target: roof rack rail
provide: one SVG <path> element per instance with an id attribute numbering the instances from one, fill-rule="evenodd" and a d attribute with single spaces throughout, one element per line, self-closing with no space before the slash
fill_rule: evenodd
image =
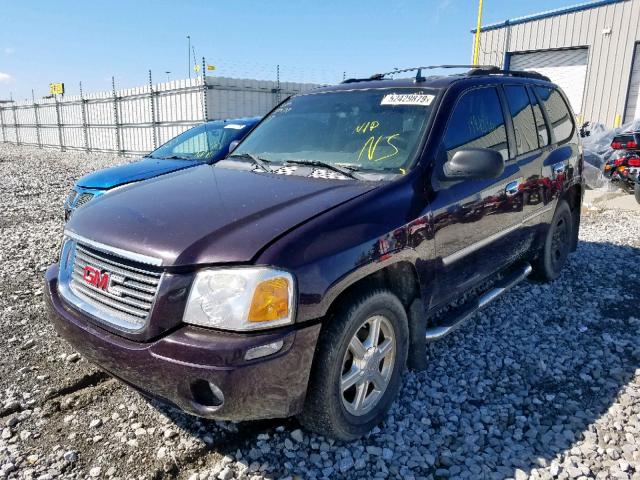
<path id="1" fill-rule="evenodd" d="M 515 77 L 530 78 L 542 80 L 547 81 L 551 81 L 549 77 L 546 76 L 535 71 L 505 70 L 503 70 L 497 67 L 485 68 L 487 67 L 476 67 L 468 72 L 467 75 L 470 76 L 489 75 L 496 74 L 511 76 Z"/>
<path id="2" fill-rule="evenodd" d="M 537 72 L 533 71 L 504 70 L 497 66 L 493 65 L 472 65 L 456 64 L 450 65 L 446 64 L 444 65 L 438 65 L 417 67 L 405 68 L 383 73 L 378 73 L 366 78 L 352 78 L 344 80 L 342 83 L 351 83 L 369 81 L 383 80 L 386 76 L 414 71 L 416 71 L 416 75 L 414 80 L 416 83 L 425 81 L 425 77 L 422 76 L 422 70 L 442 69 L 465 68 L 470 69 L 465 75 L 470 76 L 491 75 L 495 74 L 526 78 L 532 78 L 547 81 L 551 81 L 548 77 Z"/>
<path id="3" fill-rule="evenodd" d="M 343 81 L 342 83 L 351 83 L 367 81 L 383 80 L 386 76 L 414 71 L 416 71 L 415 82 L 421 82 L 426 79 L 422 76 L 422 70 L 443 69 L 454 68 L 483 69 L 487 70 L 492 69 L 500 70 L 497 66 L 489 65 L 456 65 L 458 64 L 450 65 L 446 64 L 444 65 L 436 65 L 396 69 L 393 71 L 375 74 L 367 78 L 350 78 Z"/>

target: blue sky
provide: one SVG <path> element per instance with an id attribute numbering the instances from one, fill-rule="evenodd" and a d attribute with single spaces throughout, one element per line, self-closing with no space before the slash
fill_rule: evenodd
<path id="1" fill-rule="evenodd" d="M 186 78 L 188 74 L 186 35 L 190 35 L 199 61 L 202 56 L 217 67 L 216 75 L 275 79 L 275 65 L 281 64 L 281 80 L 316 82 L 335 82 L 341 80 L 343 70 L 350 77 L 421 64 L 469 63 L 473 38 L 469 30 L 475 27 L 477 0 L 378 0 L 356 1 L 346 0 L 286 1 L 228 0 L 142 1 L 2 0 L 0 10 L 0 98 L 24 99 L 31 96 L 32 87 L 37 97 L 47 94 L 49 82 L 65 82 L 68 94 L 78 93 L 78 82 L 82 79 L 85 92 L 108 89 L 114 74 L 118 87 L 127 88 L 147 83 L 147 70 L 152 69 L 155 81 L 165 81 L 169 70 L 171 79 Z M 484 24 L 573 4 L 572 0 L 485 0 Z"/>

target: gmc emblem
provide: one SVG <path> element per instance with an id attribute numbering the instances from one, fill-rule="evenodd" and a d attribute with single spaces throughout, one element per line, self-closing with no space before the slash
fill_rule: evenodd
<path id="1" fill-rule="evenodd" d="M 102 272 L 98 269 L 91 266 L 85 266 L 83 278 L 88 284 L 92 285 L 97 288 L 107 291 L 109 283 L 110 276 L 109 272 Z"/>

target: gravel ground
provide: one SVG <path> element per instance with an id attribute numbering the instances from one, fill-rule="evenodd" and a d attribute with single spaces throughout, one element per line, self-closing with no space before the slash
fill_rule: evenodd
<path id="1" fill-rule="evenodd" d="M 640 299 L 640 279 L 634 267 L 640 263 L 640 219 L 636 214 L 606 210 L 588 211 L 583 220 L 580 245 L 562 276 L 551 285 L 523 283 L 475 317 L 459 331 L 430 349 L 430 364 L 426 372 L 406 374 L 401 394 L 384 423 L 366 438 L 347 445 L 303 432 L 294 419 L 234 424 L 202 420 L 148 401 L 87 363 L 58 338 L 46 319 L 41 278 L 47 265 L 55 260 L 62 232 L 62 203 L 74 179 L 88 171 L 127 160 L 114 156 L 73 153 L 0 145 L 0 467 L 0 478 L 186 478 L 190 479 L 337 478 L 593 478 L 640 479 L 640 315 L 636 307 Z"/>

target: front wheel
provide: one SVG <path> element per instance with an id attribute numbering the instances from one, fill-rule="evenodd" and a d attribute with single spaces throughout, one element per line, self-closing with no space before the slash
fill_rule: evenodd
<path id="1" fill-rule="evenodd" d="M 538 259 L 534 262 L 533 267 L 532 277 L 543 282 L 553 281 L 560 275 L 561 271 L 565 264 L 572 247 L 574 223 L 571 211 L 566 201 L 560 200 L 558 204 L 553 218 L 545 239 L 544 247 Z"/>
<path id="2" fill-rule="evenodd" d="M 304 409 L 299 419 L 306 428 L 322 435 L 348 441 L 363 436 L 383 419 L 396 396 L 401 384 L 401 378 L 407 359 L 409 338 L 407 316 L 403 305 L 395 295 L 385 289 L 355 297 L 334 317 L 322 332 L 317 348 Z"/>

